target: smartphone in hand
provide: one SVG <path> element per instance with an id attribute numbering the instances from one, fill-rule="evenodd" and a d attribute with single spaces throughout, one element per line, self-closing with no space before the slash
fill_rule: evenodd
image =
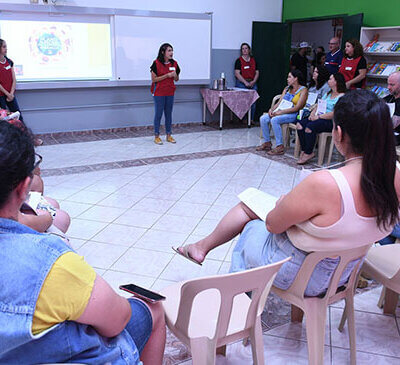
<path id="1" fill-rule="evenodd" d="M 127 285 L 122 285 L 118 288 L 127 292 L 128 292 L 141 299 L 148 302 L 153 303 L 167 299 L 165 297 L 157 293 L 141 287 L 133 284 L 125 284 Z"/>

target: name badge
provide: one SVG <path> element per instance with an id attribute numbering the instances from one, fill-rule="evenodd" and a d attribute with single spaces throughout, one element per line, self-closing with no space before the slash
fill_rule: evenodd
<path id="1" fill-rule="evenodd" d="M 177 69 L 174 67 L 169 67 L 169 71 L 174 71 Z"/>
<path id="2" fill-rule="evenodd" d="M 347 66 L 346 68 L 345 66 L 345 70 L 350 71 L 352 70 L 352 67 Z"/>
<path id="3" fill-rule="evenodd" d="M 249 66 L 244 66 L 244 69 L 249 69 L 251 67 Z"/>
<path id="4" fill-rule="evenodd" d="M 11 69 L 11 66 L 9 65 L 5 67 L 5 70 L 7 70 Z"/>

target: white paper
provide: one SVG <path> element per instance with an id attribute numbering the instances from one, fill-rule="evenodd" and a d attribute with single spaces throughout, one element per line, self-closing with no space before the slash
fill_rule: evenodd
<path id="1" fill-rule="evenodd" d="M 268 214 L 273 208 L 274 210 L 278 198 L 255 188 L 249 188 L 244 191 L 238 195 L 238 198 L 247 206 L 261 219 L 265 221 Z"/>
<path id="2" fill-rule="evenodd" d="M 36 212 L 37 208 L 38 205 L 41 199 L 41 193 L 37 192 L 29 192 L 28 196 L 25 202 L 27 204 Z"/>
<path id="3" fill-rule="evenodd" d="M 284 99 L 282 99 L 279 105 L 276 110 L 284 110 L 289 109 L 293 107 L 293 103 Z"/>
<path id="4" fill-rule="evenodd" d="M 306 105 L 314 105 L 316 102 L 318 95 L 317 93 L 309 93 L 308 96 L 306 103 Z"/>
<path id="5" fill-rule="evenodd" d="M 235 87 L 231 88 L 228 90 L 239 91 L 253 91 L 253 89 L 246 88 L 242 88 Z"/>
<path id="6" fill-rule="evenodd" d="M 388 106 L 390 111 L 390 115 L 393 119 L 393 117 L 395 110 L 395 103 L 387 103 Z"/>
<path id="7" fill-rule="evenodd" d="M 320 99 L 318 100 L 317 115 L 319 115 L 326 114 L 327 106 L 327 101 L 325 100 Z"/>

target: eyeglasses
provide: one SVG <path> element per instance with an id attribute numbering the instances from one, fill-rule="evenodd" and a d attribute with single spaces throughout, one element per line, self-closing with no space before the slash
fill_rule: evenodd
<path id="1" fill-rule="evenodd" d="M 29 175 L 32 179 L 33 175 L 33 173 L 35 169 L 39 166 L 42 161 L 42 156 L 36 153 L 35 154 L 35 161 L 32 169 Z M 20 180 L 16 180 L 12 185 L 13 189 L 22 181 Z"/>
<path id="2" fill-rule="evenodd" d="M 42 156 L 36 153 L 35 154 L 35 161 L 32 171 L 33 171 L 39 166 L 42 161 L 43 157 L 42 159 Z"/>
<path id="3" fill-rule="evenodd" d="M 340 43 L 327 43 L 330 45 L 338 45 Z"/>

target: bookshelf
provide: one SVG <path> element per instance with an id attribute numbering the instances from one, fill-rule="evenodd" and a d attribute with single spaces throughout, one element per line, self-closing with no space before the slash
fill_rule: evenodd
<path id="1" fill-rule="evenodd" d="M 393 72 L 400 69 L 400 26 L 393 27 L 361 27 L 360 42 L 364 48 L 364 56 L 367 61 L 367 88 L 371 89 L 379 95 L 384 96 L 386 92 L 387 82 L 388 76 Z"/>

